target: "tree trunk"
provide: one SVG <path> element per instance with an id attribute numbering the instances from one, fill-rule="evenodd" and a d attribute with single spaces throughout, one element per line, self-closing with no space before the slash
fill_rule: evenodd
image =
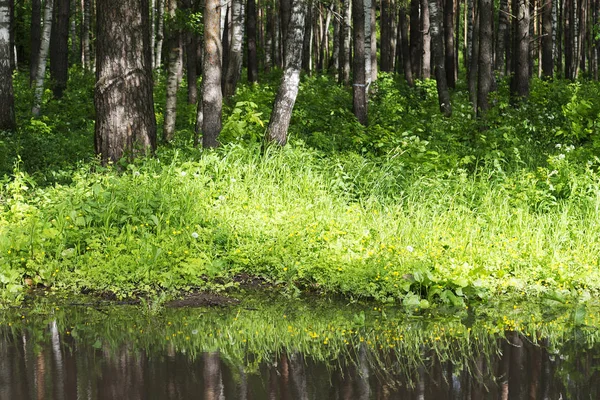
<path id="1" fill-rule="evenodd" d="M 377 0 L 369 0 L 370 4 L 368 18 L 369 16 L 369 27 L 370 37 L 369 44 L 370 52 L 369 69 L 370 73 L 369 82 L 373 82 L 377 80 L 378 70 L 377 58 L 376 21 L 376 8 Z"/>
<path id="2" fill-rule="evenodd" d="M 465 36 L 466 38 L 464 46 L 465 55 L 464 60 L 468 76 L 471 63 L 473 57 L 474 43 L 474 35 L 475 7 L 475 0 L 466 0 L 465 19 Z"/>
<path id="3" fill-rule="evenodd" d="M 493 62 L 493 40 L 492 36 L 493 16 L 493 0 L 479 0 L 479 30 L 480 34 L 479 43 L 478 89 L 477 100 L 477 116 L 483 116 L 489 109 L 488 95 L 492 88 L 493 82 L 492 66 Z"/>
<path id="4" fill-rule="evenodd" d="M 229 59 L 230 36 L 231 20 L 231 13 L 230 0 L 221 0 L 221 10 L 225 10 L 225 14 L 221 19 L 221 45 L 222 43 L 221 69 L 222 73 L 221 78 L 221 87 L 222 93 L 225 93 L 225 84 L 226 72 L 228 67 Z"/>
<path id="5" fill-rule="evenodd" d="M 156 0 L 156 29 L 155 42 L 154 57 L 153 68 L 156 69 L 160 68 L 162 64 L 162 52 L 164 36 L 164 20 L 165 0 Z"/>
<path id="6" fill-rule="evenodd" d="M 292 0 L 279 0 L 280 8 L 279 10 L 280 14 L 281 43 L 282 51 L 282 57 L 284 64 L 287 63 L 286 52 L 287 48 L 286 43 L 288 36 L 288 32 L 291 15 Z"/>
<path id="7" fill-rule="evenodd" d="M 340 56 L 341 28 L 340 8 L 340 4 L 339 0 L 335 0 L 334 3 L 333 16 L 334 14 L 333 23 L 333 43 L 332 56 L 331 56 L 328 68 L 330 74 L 334 75 L 336 80 L 338 79 L 339 63 Z"/>
<path id="8" fill-rule="evenodd" d="M 394 59 L 391 36 L 392 38 L 392 22 L 394 18 L 394 15 L 392 11 L 392 0 L 381 0 L 380 29 L 380 44 L 381 60 L 380 67 L 382 72 L 392 72 Z"/>
<path id="9" fill-rule="evenodd" d="M 223 393 L 221 382 L 221 377 L 220 356 L 218 352 L 203 353 L 203 370 L 204 392 L 204 400 L 219 400 L 223 398 Z M 206 0 L 206 3 L 210 3 L 215 0 Z"/>
<path id="10" fill-rule="evenodd" d="M 196 32 L 192 29 L 187 29 L 182 32 L 182 41 L 185 37 L 185 49 L 187 88 L 187 101 L 189 105 L 197 104 L 198 98 L 198 88 L 197 84 L 198 76 L 198 70 L 197 66 L 198 62 L 197 57 L 197 52 L 198 40 Z M 197 2 L 190 0 L 184 0 L 181 6 L 185 9 L 184 12 L 193 13 L 197 12 L 198 8 L 196 7 Z"/>
<path id="11" fill-rule="evenodd" d="M 274 19 L 273 0 L 266 0 L 267 2 L 266 9 L 265 46 L 264 50 L 265 54 L 264 68 L 265 72 L 270 72 L 273 65 L 274 43 L 274 36 L 277 34 L 274 30 Z"/>
<path id="12" fill-rule="evenodd" d="M 399 11 L 399 22 L 401 34 L 401 46 L 403 65 L 404 75 L 407 82 L 410 87 L 414 86 L 414 84 L 411 61 L 412 59 L 409 46 L 408 29 L 409 22 L 404 7 L 401 7 Z"/>
<path id="13" fill-rule="evenodd" d="M 256 22 L 257 18 L 256 11 L 256 0 L 248 0 L 247 7 L 247 48 L 248 64 L 247 75 L 249 84 L 258 82 L 258 69 L 257 46 L 256 40 L 257 34 Z"/>
<path id="14" fill-rule="evenodd" d="M 283 147 L 287 142 L 287 133 L 294 105 L 298 91 L 299 82 L 302 59 L 302 54 L 304 27 L 307 5 L 307 0 L 294 0 L 292 5 L 291 16 L 288 27 L 286 41 L 286 52 L 285 68 L 275 101 L 265 138 L 268 143 L 275 143 Z"/>
<path id="15" fill-rule="evenodd" d="M 82 55 L 82 65 L 85 70 L 90 70 L 92 65 L 91 62 L 90 35 L 91 6 L 91 0 L 83 0 L 83 4 L 82 11 L 83 12 L 81 41 Z"/>
<path id="16" fill-rule="evenodd" d="M 202 144 L 204 148 L 213 148 L 219 145 L 218 139 L 222 126 L 222 102 L 221 79 L 222 67 L 221 60 L 222 48 L 220 34 L 220 0 L 206 0 L 204 14 L 204 55 L 202 96 L 201 107 L 199 110 L 202 116 Z"/>
<path id="17" fill-rule="evenodd" d="M 96 120 L 95 135 L 96 152 L 101 155 L 102 163 L 115 162 L 125 156 L 129 158 L 142 154 L 150 154 L 156 147 L 156 123 L 154 109 L 152 67 L 150 47 L 149 10 L 148 0 L 99 0 L 97 4 L 97 63 L 95 95 Z"/>
<path id="18" fill-rule="evenodd" d="M 244 16 L 244 9 L 242 0 L 232 0 L 231 11 L 232 15 L 231 38 L 227 68 L 225 75 L 224 98 L 231 98 L 235 93 L 236 87 L 241 74 L 242 61 L 243 57 L 243 38 Z"/>
<path id="19" fill-rule="evenodd" d="M 500 0 L 500 7 L 498 19 L 497 40 L 495 58 L 495 70 L 500 74 L 498 75 L 503 76 L 507 73 L 506 62 L 506 48 L 509 38 L 509 0 Z"/>
<path id="20" fill-rule="evenodd" d="M 168 0 L 168 37 L 167 41 L 169 49 L 167 69 L 168 73 L 166 85 L 166 100 L 164 117 L 163 136 L 163 141 L 168 143 L 173 140 L 175 129 L 177 110 L 177 92 L 179 87 L 183 64 L 182 43 L 182 35 L 181 30 L 177 27 L 176 16 L 178 5 L 177 0 Z"/>
<path id="21" fill-rule="evenodd" d="M 352 0 L 342 0 L 343 13 L 343 17 L 341 33 L 341 39 L 342 45 L 340 51 L 340 82 L 347 86 L 350 82 L 351 66 L 351 43 L 352 33 L 351 29 L 352 19 L 351 17 L 352 13 Z"/>
<path id="22" fill-rule="evenodd" d="M 444 15 L 444 28 L 445 60 L 446 76 L 448 87 L 455 88 L 456 81 L 455 83 L 456 70 L 455 61 L 456 57 L 455 53 L 454 36 L 454 4 L 455 0 L 445 0 Z"/>
<path id="23" fill-rule="evenodd" d="M 417 79 L 422 79 L 422 71 L 421 67 L 422 63 L 422 56 L 421 58 L 422 50 L 423 36 L 421 31 L 420 16 L 420 0 L 411 0 L 410 7 L 410 45 L 411 57 L 412 75 Z"/>
<path id="24" fill-rule="evenodd" d="M 438 0 L 428 0 L 428 7 L 430 18 L 430 26 L 431 40 L 434 62 L 434 70 L 437 87 L 440 110 L 446 117 L 450 117 L 452 112 L 445 68 L 444 47 L 441 26 L 442 15 L 438 5 Z"/>
<path id="25" fill-rule="evenodd" d="M 9 41 L 10 19 L 9 0 L 0 0 L 0 130 L 12 130 L 16 128 L 14 106 L 14 95 L 12 79 L 12 72 L 10 62 L 10 39 Z"/>
<path id="26" fill-rule="evenodd" d="M 30 59 L 30 86 L 34 85 L 38 67 L 41 42 L 41 0 L 31 0 L 32 11 L 31 16 L 31 24 L 30 33 L 31 39 L 30 43 L 31 48 Z"/>
<path id="27" fill-rule="evenodd" d="M 479 5 L 477 2 L 476 7 L 473 11 L 474 18 L 472 24 L 472 41 L 469 45 L 471 49 L 467 72 L 467 82 L 470 99 L 475 116 L 477 113 L 477 87 L 479 60 L 479 38 L 480 40 L 479 30 L 480 26 L 479 21 Z"/>
<path id="28" fill-rule="evenodd" d="M 53 27 L 51 32 L 50 45 L 50 76 L 52 80 L 54 97 L 61 98 L 64 90 L 66 89 L 68 76 L 68 50 L 69 28 L 70 0 L 54 0 Z"/>
<path id="29" fill-rule="evenodd" d="M 305 20 L 304 32 L 303 45 L 302 68 L 309 76 L 312 72 L 312 22 L 313 6 L 308 4 L 307 10 L 307 14 Z"/>
<path id="30" fill-rule="evenodd" d="M 44 20 L 43 29 L 39 51 L 37 69 L 35 77 L 34 103 L 32 109 L 32 114 L 37 117 L 40 115 L 41 109 L 42 98 L 44 90 L 44 84 L 46 68 L 46 62 L 48 54 L 50 42 L 50 38 L 52 26 L 52 22 L 53 0 L 47 0 L 44 9 Z"/>
<path id="31" fill-rule="evenodd" d="M 528 97 L 529 93 L 529 59 L 530 55 L 529 48 L 529 0 L 513 0 L 513 13 L 516 17 L 514 21 L 513 54 L 513 76 L 511 82 L 511 93 L 515 99 L 523 99 Z"/>
<path id="32" fill-rule="evenodd" d="M 359 122 L 363 125 L 367 125 L 368 118 L 367 103 L 367 74 L 365 60 L 365 34 L 365 23 L 364 0 L 353 0 L 352 7 L 352 14 L 354 26 L 354 41 L 353 86 L 353 112 Z"/>
<path id="33" fill-rule="evenodd" d="M 428 0 L 421 0 L 421 31 L 423 36 L 422 45 L 423 45 L 422 52 L 422 59 L 421 63 L 422 71 L 422 79 L 429 79 L 431 76 L 431 45 L 430 26 L 430 22 L 429 7 Z"/>
<path id="34" fill-rule="evenodd" d="M 553 54 L 553 43 L 552 20 L 552 0 L 543 0 L 542 8 L 542 61 L 542 72 L 545 77 L 550 78 L 553 76 L 554 65 Z"/>

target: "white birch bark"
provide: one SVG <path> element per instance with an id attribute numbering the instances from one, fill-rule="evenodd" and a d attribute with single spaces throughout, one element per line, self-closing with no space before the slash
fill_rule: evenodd
<path id="1" fill-rule="evenodd" d="M 37 117 L 40 115 L 42 98 L 44 90 L 44 81 L 46 69 L 46 64 L 49 48 L 52 23 L 53 0 L 46 0 L 44 8 L 43 25 L 42 32 L 41 43 L 35 80 L 34 101 L 32 109 L 32 114 Z"/>
<path id="2" fill-rule="evenodd" d="M 229 50 L 229 55 L 225 79 L 224 92 L 224 96 L 228 98 L 234 95 L 238 81 L 240 77 L 243 57 L 243 38 L 244 16 L 244 9 L 242 0 L 232 0 L 231 10 L 232 14 L 231 39 Z"/>
<path id="3" fill-rule="evenodd" d="M 15 128 L 14 101 L 14 93 L 12 79 L 12 74 L 10 58 L 10 17 L 9 0 L 0 0 L 0 130 L 6 129 L 9 130 Z"/>

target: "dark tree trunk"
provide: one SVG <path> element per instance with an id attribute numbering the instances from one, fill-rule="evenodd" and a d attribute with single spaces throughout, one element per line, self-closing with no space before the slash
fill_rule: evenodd
<path id="1" fill-rule="evenodd" d="M 412 71 L 413 71 L 411 63 L 412 59 L 410 51 L 408 33 L 408 26 L 409 24 L 405 9 L 402 6 L 399 11 L 399 27 L 401 34 L 401 47 L 403 66 L 404 75 L 408 85 L 412 87 L 414 84 L 413 74 Z"/>
<path id="2" fill-rule="evenodd" d="M 27 36 L 27 32 L 26 32 L 28 28 L 25 23 L 26 19 L 30 12 L 26 8 L 24 2 L 26 0 L 18 0 L 14 3 L 16 8 L 15 10 L 14 21 L 16 45 L 16 56 L 19 66 L 27 65 L 28 53 L 27 44 L 25 40 Z"/>
<path id="3" fill-rule="evenodd" d="M 378 70 L 377 56 L 376 23 L 376 8 L 377 0 L 370 0 L 371 5 L 369 14 L 370 18 L 370 42 L 369 40 L 370 48 L 370 60 L 369 64 L 370 78 L 370 82 L 374 82 L 377 80 Z"/>
<path id="4" fill-rule="evenodd" d="M 417 79 L 422 79 L 422 71 L 421 67 L 422 63 L 422 48 L 423 36 L 421 31 L 420 16 L 420 0 L 411 0 L 410 7 L 410 45 L 411 57 L 412 75 Z"/>
<path id="5" fill-rule="evenodd" d="M 353 0 L 352 5 L 352 16 L 354 27 L 354 51 L 353 74 L 353 113 L 362 125 L 366 125 L 368 120 L 367 101 L 367 81 L 365 61 L 365 19 L 364 4 L 363 0 Z"/>
<path id="6" fill-rule="evenodd" d="M 455 64 L 456 57 L 455 53 L 454 36 L 454 6 L 455 0 L 445 0 L 444 15 L 443 21 L 444 21 L 445 66 L 446 70 L 446 76 L 448 87 L 455 88 L 456 67 Z"/>
<path id="7" fill-rule="evenodd" d="M 183 64 L 182 32 L 177 25 L 176 16 L 178 5 L 178 0 L 168 0 L 168 14 L 167 35 L 168 55 L 166 97 L 163 132 L 163 141 L 168 143 L 173 140 L 174 136 L 177 111 L 177 92 L 179 87 Z"/>
<path id="8" fill-rule="evenodd" d="M 393 6 L 394 8 L 393 0 L 381 0 L 381 20 L 380 24 L 381 46 L 380 44 L 381 60 L 380 67 L 382 72 L 392 72 L 394 69 L 394 48 L 392 45 L 392 34 L 393 36 L 392 28 L 394 19 Z"/>
<path id="9" fill-rule="evenodd" d="M 229 54 L 227 66 L 225 73 L 224 98 L 229 98 L 234 95 L 241 73 L 243 54 L 243 38 L 244 16 L 245 14 L 242 0 L 232 0 L 231 4 L 231 41 L 229 47 Z"/>
<path id="10" fill-rule="evenodd" d="M 430 26 L 431 40 L 434 63 L 434 71 L 437 87 L 440 110 L 446 117 L 451 117 L 452 111 L 448 87 L 446 79 L 443 38 L 442 34 L 441 25 L 442 16 L 438 4 L 438 0 L 428 0 L 428 7 L 430 15 Z"/>
<path id="11" fill-rule="evenodd" d="M 312 24 L 313 6 L 309 5 L 307 8 L 307 14 L 305 20 L 303 43 L 302 68 L 307 74 L 311 74 L 312 70 L 312 31 L 313 27 Z"/>
<path id="12" fill-rule="evenodd" d="M 544 76 L 548 78 L 552 77 L 554 68 L 553 51 L 552 13 L 552 0 L 543 0 L 542 9 L 542 71 Z"/>
<path id="13" fill-rule="evenodd" d="M 265 72 L 269 72 L 273 66 L 274 44 L 275 43 L 274 36 L 277 34 L 274 29 L 275 24 L 274 23 L 274 11 L 273 0 L 266 0 L 267 2 L 266 9 L 265 46 L 264 50 L 265 54 L 264 68 Z"/>
<path id="14" fill-rule="evenodd" d="M 333 45 L 332 54 L 329 63 L 328 69 L 330 74 L 334 75 L 336 80 L 337 78 L 338 80 L 339 62 L 340 57 L 341 29 L 340 6 L 340 0 L 335 0 L 334 2 L 333 15 L 334 13 L 333 24 Z"/>
<path id="15" fill-rule="evenodd" d="M 31 0 L 32 11 L 31 18 L 31 25 L 30 34 L 31 38 L 30 71 L 30 85 L 33 86 L 36 76 L 39 59 L 39 52 L 41 44 L 41 0 Z"/>
<path id="16" fill-rule="evenodd" d="M 14 95 L 12 79 L 12 73 L 10 59 L 10 40 L 8 40 L 10 25 L 10 9 L 9 0 L 0 0 L 0 130 L 12 130 L 16 128 L 14 108 Z"/>
<path id="17" fill-rule="evenodd" d="M 340 82 L 346 85 L 350 84 L 351 64 L 351 39 L 352 35 L 351 28 L 352 18 L 351 20 L 352 0 L 342 0 L 343 13 L 343 17 L 341 33 L 341 41 L 342 45 L 340 51 Z"/>
<path id="18" fill-rule="evenodd" d="M 92 65 L 91 60 L 90 36 L 91 8 L 91 0 L 83 0 L 83 4 L 82 11 L 83 14 L 81 32 L 81 49 L 82 65 L 85 70 L 90 70 Z"/>
<path id="19" fill-rule="evenodd" d="M 197 83 L 198 77 L 198 72 L 197 63 L 198 65 L 197 54 L 198 38 L 196 33 L 192 30 L 187 30 L 185 33 L 185 45 L 187 80 L 187 100 L 188 104 L 197 104 L 198 98 L 198 87 Z M 183 5 L 188 12 L 196 12 L 196 2 L 189 0 L 184 0 Z"/>
<path id="20" fill-rule="evenodd" d="M 493 83 L 492 65 L 493 63 L 493 40 L 492 36 L 493 16 L 493 0 L 479 0 L 480 7 L 479 8 L 479 55 L 478 78 L 477 109 L 477 116 L 483 116 L 489 109 L 489 104 L 488 97 L 489 93 L 492 89 Z"/>
<path id="21" fill-rule="evenodd" d="M 204 148 L 213 148 L 219 145 L 218 139 L 222 126 L 222 99 L 221 82 L 222 66 L 221 62 L 222 50 L 220 34 L 220 15 L 221 5 L 219 0 L 206 0 L 204 12 L 204 42 L 202 99 L 199 106 L 198 115 L 202 123 L 197 125 L 197 129 L 201 126 L 202 134 L 202 144 Z"/>
<path id="22" fill-rule="evenodd" d="M 156 148 L 156 123 L 154 111 L 152 65 L 150 48 L 149 7 L 148 0 L 99 0 L 97 4 L 97 63 L 95 95 L 96 120 L 95 135 L 96 152 L 101 155 L 103 165 L 110 161 L 116 162 L 124 156 L 130 157 L 150 153 Z"/>
<path id="23" fill-rule="evenodd" d="M 257 22 L 256 4 L 256 0 L 248 0 L 247 7 L 247 48 L 248 64 L 247 75 L 249 84 L 258 82 L 258 69 L 257 46 L 256 38 L 257 36 L 257 30 L 256 26 Z"/>
<path id="24" fill-rule="evenodd" d="M 307 0 L 294 0 L 292 6 L 291 15 L 287 31 L 285 68 L 274 104 L 273 109 L 265 137 L 266 142 L 284 146 L 287 142 L 287 133 L 298 91 L 301 67 L 302 63 L 302 54 L 305 18 L 307 11 Z"/>
<path id="25" fill-rule="evenodd" d="M 286 41 L 288 37 L 288 32 L 291 12 L 292 4 L 292 0 L 279 0 L 280 8 L 279 10 L 281 35 L 282 58 L 285 64 L 287 62 L 286 55 Z"/>
<path id="26" fill-rule="evenodd" d="M 229 49 L 230 45 L 231 9 L 230 5 L 232 1 L 225 0 L 225 5 L 223 5 L 223 1 L 221 1 L 221 9 L 225 11 L 225 15 L 221 21 L 221 42 L 222 46 L 221 67 L 222 72 L 221 79 L 221 88 L 223 95 L 225 92 L 225 83 L 227 67 L 229 62 L 230 53 Z"/>
<path id="27" fill-rule="evenodd" d="M 500 6 L 498 20 L 497 39 L 495 58 L 495 70 L 500 74 L 498 75 L 503 76 L 507 73 L 506 62 L 506 54 L 507 44 L 509 40 L 509 0 L 500 0 Z"/>
<path id="28" fill-rule="evenodd" d="M 52 80 L 54 97 L 61 98 L 64 90 L 66 89 L 68 76 L 68 50 L 69 28 L 70 0 L 55 0 L 54 6 L 53 23 L 50 44 L 50 75 Z"/>
<path id="29" fill-rule="evenodd" d="M 513 42 L 513 76 L 511 82 L 511 94 L 516 99 L 523 99 L 528 97 L 529 93 L 529 59 L 530 55 L 529 46 L 529 0 L 513 0 L 513 15 L 515 15 L 513 33 L 514 31 Z"/>

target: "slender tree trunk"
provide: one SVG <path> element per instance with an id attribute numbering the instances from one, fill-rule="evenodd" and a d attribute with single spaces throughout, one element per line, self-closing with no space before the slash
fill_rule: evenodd
<path id="1" fill-rule="evenodd" d="M 509 37 L 509 0 L 500 0 L 500 7 L 498 19 L 497 39 L 495 58 L 495 70 L 503 77 L 506 73 L 506 48 Z"/>
<path id="2" fill-rule="evenodd" d="M 286 43 L 288 36 L 287 31 L 288 33 L 290 18 L 291 16 L 292 0 L 279 0 L 280 8 L 279 10 L 280 14 L 280 25 L 282 54 L 282 58 L 285 64 L 287 62 L 286 53 L 287 48 Z"/>
<path id="3" fill-rule="evenodd" d="M 513 53 L 513 76 L 511 82 L 511 94 L 516 98 L 527 98 L 529 94 L 529 59 L 530 55 L 529 46 L 529 0 L 513 0 L 513 15 L 516 16 L 514 24 Z"/>
<path id="4" fill-rule="evenodd" d="M 421 63 L 422 71 L 422 79 L 429 79 L 431 76 L 431 44 L 430 25 L 429 4 L 428 0 L 421 0 L 421 29 L 423 37 L 422 59 Z"/>
<path id="5" fill-rule="evenodd" d="M 206 400 L 219 400 L 223 398 L 222 394 L 221 379 L 220 357 L 218 352 L 203 353 L 203 364 L 204 398 Z M 207 3 L 215 1 L 213 0 L 207 0 Z"/>
<path id="6" fill-rule="evenodd" d="M 441 26 L 442 16 L 438 4 L 438 0 L 428 0 L 428 7 L 430 18 L 430 26 L 431 40 L 434 63 L 434 71 L 437 87 L 440 110 L 446 117 L 450 117 L 452 112 L 445 68 L 444 49 L 443 39 Z"/>
<path id="7" fill-rule="evenodd" d="M 479 5 L 477 2 L 477 6 L 473 12 L 474 17 L 472 24 L 472 41 L 470 44 L 471 49 L 470 53 L 471 53 L 468 66 L 467 75 L 468 82 L 467 82 L 471 102 L 475 116 L 477 113 L 477 107 L 478 103 L 477 98 L 477 85 L 479 61 L 479 41 L 480 37 L 479 32 L 480 27 L 479 20 Z"/>
<path id="8" fill-rule="evenodd" d="M 321 35 L 321 46 L 319 52 L 320 68 L 320 72 L 326 72 L 327 58 L 329 53 L 328 38 L 329 27 L 333 10 L 333 1 L 327 8 L 324 26 Z"/>
<path id="9" fill-rule="evenodd" d="M 244 16 L 243 0 L 232 0 L 231 12 L 232 14 L 232 21 L 231 42 L 229 48 L 229 54 L 227 68 L 225 76 L 224 97 L 229 98 L 235 94 L 236 87 L 241 74 L 242 61 L 243 57 L 243 38 Z"/>
<path id="10" fill-rule="evenodd" d="M 302 64 L 302 68 L 309 76 L 312 72 L 312 32 L 313 26 L 312 21 L 313 9 L 313 5 L 309 4 L 307 8 L 307 14 L 305 20 L 303 46 Z"/>
<path id="11" fill-rule="evenodd" d="M 411 56 L 409 44 L 408 31 L 409 22 L 406 14 L 406 10 L 401 6 L 399 13 L 399 22 L 401 34 L 401 46 L 403 65 L 404 75 L 407 82 L 410 87 L 414 86 L 414 83 L 412 71 L 413 71 L 411 63 L 412 58 Z"/>
<path id="12" fill-rule="evenodd" d="M 333 15 L 334 15 L 333 22 L 333 44 L 332 55 L 329 62 L 328 69 L 330 74 L 334 75 L 335 79 L 338 79 L 339 63 L 340 55 L 341 29 L 340 6 L 340 0 L 335 0 L 333 4 L 334 4 Z"/>
<path id="13" fill-rule="evenodd" d="M 69 28 L 70 0 L 54 0 L 53 24 L 50 41 L 50 76 L 52 80 L 54 97 L 61 98 L 64 90 L 66 89 L 68 77 L 68 50 Z"/>
<path id="14" fill-rule="evenodd" d="M 474 0 L 466 0 L 465 21 L 465 28 L 466 26 L 465 36 L 466 38 L 464 46 L 465 54 L 464 60 L 468 75 L 473 55 L 474 45 L 474 34 L 475 8 L 476 4 Z"/>
<path id="15" fill-rule="evenodd" d="M 197 57 L 197 52 L 198 40 L 196 32 L 193 30 L 188 29 L 181 33 L 185 39 L 186 70 L 187 72 L 186 76 L 187 80 L 187 101 L 189 105 L 197 104 L 198 98 L 198 87 L 197 83 L 198 79 L 198 70 L 197 66 L 198 62 Z M 182 6 L 186 9 L 183 11 L 193 13 L 197 11 L 196 1 L 191 0 L 183 0 Z"/>
<path id="16" fill-rule="evenodd" d="M 365 60 L 365 38 L 366 34 L 365 29 L 365 23 L 364 0 L 353 0 L 352 7 L 352 17 L 354 25 L 354 47 L 353 80 L 353 111 L 355 116 L 362 125 L 367 125 L 368 118 L 367 103 L 367 74 Z"/>
<path id="17" fill-rule="evenodd" d="M 166 87 L 166 100 L 164 117 L 163 136 L 163 141 L 168 143 L 174 139 L 177 110 L 177 93 L 179 86 L 182 73 L 183 61 L 182 35 L 181 30 L 177 27 L 176 16 L 178 5 L 178 0 L 168 0 L 168 28 L 167 32 L 168 54 L 168 62 L 167 69 L 168 73 Z"/>
<path id="18" fill-rule="evenodd" d="M 274 65 L 278 68 L 282 68 L 283 64 L 282 53 L 282 46 L 283 46 L 280 27 L 280 23 L 281 19 L 278 14 L 279 10 L 278 5 L 279 7 L 278 0 L 275 0 L 275 11 L 273 17 L 274 24 L 273 25 L 274 32 L 273 37 L 273 59 Z"/>
<path id="19" fill-rule="evenodd" d="M 31 0 L 32 9 L 31 18 L 31 26 L 30 33 L 31 39 L 30 43 L 31 48 L 30 59 L 30 85 L 34 86 L 38 67 L 41 42 L 41 0 Z"/>
<path id="20" fill-rule="evenodd" d="M 256 40 L 257 34 L 256 19 L 257 21 L 256 8 L 256 0 L 248 0 L 247 7 L 247 48 L 248 64 L 247 75 L 249 84 L 258 82 L 258 69 L 257 46 Z"/>
<path id="21" fill-rule="evenodd" d="M 455 62 L 456 56 L 455 56 L 454 33 L 454 6 L 455 0 L 445 0 L 444 16 L 443 20 L 444 24 L 445 64 L 448 87 L 455 88 L 455 83 L 456 69 Z"/>
<path id="22" fill-rule="evenodd" d="M 82 9 L 83 16 L 82 23 L 81 45 L 82 51 L 82 65 L 85 70 L 90 70 L 92 65 L 91 62 L 90 35 L 91 6 L 91 0 L 83 0 Z"/>
<path id="23" fill-rule="evenodd" d="M 484 116 L 489 109 L 489 104 L 488 97 L 489 93 L 492 89 L 493 83 L 492 64 L 493 66 L 493 39 L 492 35 L 493 17 L 493 0 L 479 0 L 480 7 L 479 8 L 479 30 L 480 34 L 479 43 L 478 89 L 477 100 L 477 116 Z"/>
<path id="24" fill-rule="evenodd" d="M 12 72 L 10 62 L 10 42 L 9 38 L 10 22 L 10 17 L 9 0 L 0 0 L 0 130 L 12 130 L 16 127 L 14 107 L 14 95 L 12 79 Z"/>
<path id="25" fill-rule="evenodd" d="M 553 43 L 552 20 L 552 0 L 543 0 L 542 9 L 542 69 L 544 77 L 551 78 L 553 75 L 554 66 L 553 53 Z"/>
<path id="26" fill-rule="evenodd" d="M 352 34 L 351 30 L 352 18 L 352 0 L 342 0 L 343 13 L 342 30 L 341 28 L 342 44 L 340 54 L 340 81 L 346 85 L 350 84 L 351 65 L 351 42 Z"/>
<path id="27" fill-rule="evenodd" d="M 422 79 L 422 51 L 423 35 L 421 31 L 420 16 L 420 0 L 411 0 L 410 7 L 410 45 L 411 57 L 412 75 L 417 79 Z"/>
<path id="28" fill-rule="evenodd" d="M 291 15 L 287 31 L 285 68 L 275 101 L 265 138 L 268 143 L 274 143 L 283 147 L 287 142 L 287 133 L 293 109 L 298 91 L 300 73 L 302 62 L 302 53 L 304 29 L 305 18 L 307 10 L 307 0 L 294 0 L 292 4 Z"/>
<path id="29" fill-rule="evenodd" d="M 103 0 L 97 2 L 97 63 L 95 95 L 96 120 L 95 135 L 96 152 L 101 155 L 103 165 L 110 161 L 116 162 L 124 156 L 131 157 L 141 154 L 151 153 L 156 147 L 156 122 L 154 110 L 152 66 L 150 44 L 149 0 Z"/>
<path id="30" fill-rule="evenodd" d="M 221 79 L 221 85 L 222 93 L 225 94 L 225 86 L 226 72 L 228 67 L 230 52 L 230 46 L 231 14 L 231 0 L 225 0 L 221 2 L 221 10 L 225 10 L 224 18 L 222 14 L 221 23 L 221 32 L 222 54 L 221 60 L 222 63 L 221 68 L 222 72 Z"/>
<path id="31" fill-rule="evenodd" d="M 265 47 L 265 55 L 264 68 L 265 72 L 270 72 L 273 65 L 274 43 L 274 38 L 277 33 L 275 32 L 274 27 L 274 19 L 273 0 L 266 0 L 267 4 L 266 9 Z"/>
<path id="32" fill-rule="evenodd" d="M 40 46 L 39 50 L 37 70 L 35 78 L 34 103 L 32 109 L 32 114 L 37 117 L 40 115 L 46 69 L 46 62 L 48 54 L 50 42 L 50 38 L 52 26 L 52 22 L 53 0 L 47 0 L 44 9 L 44 22 Z"/>
<path id="33" fill-rule="evenodd" d="M 161 67 L 162 63 L 162 52 L 164 36 L 164 22 L 165 0 L 156 0 L 156 31 L 155 40 L 154 59 L 153 68 L 157 69 Z"/>
<path id="34" fill-rule="evenodd" d="M 381 20 L 380 25 L 380 35 L 381 39 L 380 44 L 381 60 L 380 67 L 382 72 L 393 72 L 393 51 L 391 47 L 392 40 L 391 39 L 392 33 L 391 31 L 393 18 L 392 7 L 392 0 L 381 0 L 381 12 L 380 16 Z"/>
<path id="35" fill-rule="evenodd" d="M 369 15 L 370 21 L 369 25 L 370 29 L 370 59 L 369 63 L 370 69 L 370 76 L 369 81 L 373 82 L 377 80 L 378 70 L 377 56 L 376 23 L 376 0 L 369 0 L 370 2 Z"/>
<path id="36" fill-rule="evenodd" d="M 76 17 L 79 13 L 80 0 L 71 0 L 70 21 L 70 32 L 69 34 L 71 38 L 71 47 L 70 51 L 73 57 L 73 59 L 79 61 L 77 58 L 80 54 L 78 51 L 78 45 L 77 41 L 78 37 L 77 32 L 77 21 Z"/>
<path id="37" fill-rule="evenodd" d="M 206 0 L 204 12 L 204 55 L 202 95 L 201 105 L 198 112 L 202 120 L 202 144 L 204 148 L 213 148 L 219 145 L 218 139 L 222 126 L 222 100 L 221 81 L 222 67 L 221 60 L 222 48 L 220 34 L 220 15 L 221 9 L 219 0 Z"/>

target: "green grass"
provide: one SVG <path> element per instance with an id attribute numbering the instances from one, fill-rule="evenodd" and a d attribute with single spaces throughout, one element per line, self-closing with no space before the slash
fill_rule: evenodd
<path id="1" fill-rule="evenodd" d="M 598 83 L 577 84 L 534 82 L 530 103 L 516 110 L 509 107 L 501 85 L 495 107 L 486 121 L 473 120 L 461 89 L 454 93 L 456 115 L 448 120 L 437 114 L 434 87 L 427 81 L 412 89 L 385 75 L 373 95 L 370 126 L 362 129 L 349 114 L 349 92 L 325 78 L 304 78 L 292 124 L 290 146 L 261 153 L 260 140 L 276 84 L 242 88 L 227 110 L 222 148 L 212 152 L 190 148 L 193 107 L 180 114 L 176 143 L 160 147 L 156 157 L 137 161 L 121 169 L 96 165 L 90 149 L 76 151 L 63 159 L 57 154 L 44 153 L 49 165 L 37 164 L 34 150 L 22 145 L 17 153 L 23 159 L 0 186 L 0 286 L 3 300 L 21 298 L 25 275 L 41 284 L 75 292 L 85 290 L 113 292 L 122 297 L 201 289 L 221 290 L 235 285 L 234 277 L 244 274 L 262 277 L 290 295 L 307 290 L 402 304 L 411 311 L 439 304 L 463 305 L 472 300 L 486 300 L 503 294 L 585 300 L 600 293 L 599 243 L 600 231 L 600 161 L 595 155 L 600 117 L 591 100 L 600 90 Z M 33 120 L 16 134 L 21 144 L 54 139 L 62 134 L 70 107 L 48 111 L 46 139 L 30 129 L 41 122 Z M 83 147 L 91 137 L 90 125 L 81 123 L 72 137 L 60 140 Z M 84 83 L 68 100 L 75 104 L 90 102 Z M 4 134 L 5 149 L 15 149 L 15 140 Z"/>

